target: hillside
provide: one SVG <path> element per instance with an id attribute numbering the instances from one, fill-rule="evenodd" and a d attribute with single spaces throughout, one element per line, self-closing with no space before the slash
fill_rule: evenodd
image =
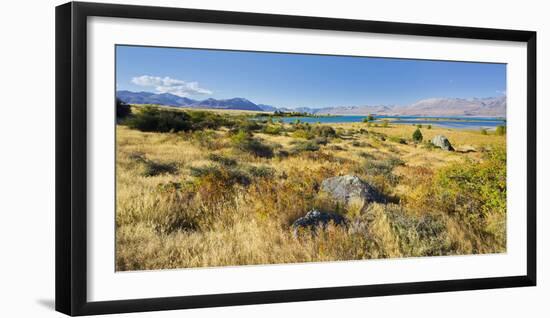
<path id="1" fill-rule="evenodd" d="M 378 115 L 415 116 L 469 116 L 506 117 L 506 96 L 468 99 L 456 98 L 431 98 L 421 100 L 407 106 L 385 105 L 343 106 L 320 108 L 304 107 L 293 109 L 255 103 L 245 98 L 218 99 L 210 98 L 203 100 L 196 100 L 167 93 L 158 94 L 147 92 L 133 92 L 124 90 L 117 92 L 117 97 L 126 103 L 135 104 L 153 104 L 182 107 L 217 109 L 227 109 L 257 111 L 289 111 L 294 110 L 322 115 L 365 115 L 374 114 Z"/>

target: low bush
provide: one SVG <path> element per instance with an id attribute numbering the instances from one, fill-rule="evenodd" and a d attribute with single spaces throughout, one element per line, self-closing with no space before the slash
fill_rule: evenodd
<path id="1" fill-rule="evenodd" d="M 401 144 L 407 144 L 406 140 L 404 138 L 393 136 L 392 136 L 388 137 L 388 139 L 389 141 Z"/>
<path id="2" fill-rule="evenodd" d="M 191 176 L 199 179 L 199 181 L 208 181 L 222 187 L 221 191 L 226 190 L 234 185 L 239 184 L 244 186 L 248 186 L 251 182 L 250 178 L 247 173 L 236 167 L 228 167 L 213 165 L 207 165 L 209 166 L 197 167 L 191 167 L 190 172 Z"/>
<path id="3" fill-rule="evenodd" d="M 313 141 L 302 141 L 304 142 L 299 142 L 295 143 L 291 150 L 291 154 L 296 154 L 307 151 L 317 151 L 321 148 L 318 144 Z"/>
<path id="4" fill-rule="evenodd" d="M 227 157 L 222 155 L 216 154 L 209 154 L 208 159 L 215 162 L 219 163 L 225 166 L 235 166 L 237 165 L 237 161 L 235 159 Z"/>
<path id="5" fill-rule="evenodd" d="M 203 147 L 209 150 L 218 150 L 226 146 L 225 145 L 222 139 L 218 137 L 217 133 L 213 131 L 209 130 L 201 130 L 192 132 L 191 136 L 191 140 L 198 146 Z"/>
<path id="6" fill-rule="evenodd" d="M 465 227 L 473 238 L 470 243 L 472 247 L 471 252 L 477 253 L 484 252 L 499 252 L 504 251 L 506 244 L 506 150 L 497 148 L 485 153 L 482 162 L 469 162 L 468 164 L 456 163 L 439 170 L 434 176 L 432 186 L 426 188 L 427 193 L 422 196 L 427 200 L 424 204 L 431 207 L 435 210 L 443 211 L 452 217 L 461 227 Z"/>
<path id="7" fill-rule="evenodd" d="M 332 138 L 338 137 L 337 136 L 337 134 L 335 130 L 330 126 L 321 125 L 319 126 L 315 126 L 313 129 L 314 134 L 319 137 Z"/>
<path id="8" fill-rule="evenodd" d="M 292 133 L 292 137 L 295 138 L 311 139 L 315 137 L 315 135 L 310 131 L 302 129 L 297 129 Z"/>
<path id="9" fill-rule="evenodd" d="M 250 175 L 255 178 L 270 178 L 274 177 L 275 173 L 274 169 L 268 166 L 249 166 L 247 169 Z"/>
<path id="10" fill-rule="evenodd" d="M 186 131 L 192 128 L 190 117 L 187 113 L 178 111 L 160 110 L 157 108 L 150 106 L 145 106 L 124 122 L 131 128 L 146 132 L 163 132 L 161 133 L 171 132 Z"/>
<path id="11" fill-rule="evenodd" d="M 167 163 L 163 162 L 159 162 L 151 160 L 143 160 L 142 163 L 141 175 L 147 177 L 151 177 L 160 175 L 165 174 L 174 174 L 178 172 L 177 166 L 173 163 L 169 162 Z"/>
<path id="12" fill-rule="evenodd" d="M 248 132 L 241 130 L 235 134 L 231 136 L 231 141 L 234 147 L 242 151 L 250 153 L 258 157 L 270 158 L 273 157 L 273 148 L 269 145 L 265 144 L 259 139 L 254 137 Z"/>
<path id="13" fill-rule="evenodd" d="M 279 135 L 284 131 L 283 126 L 279 125 L 266 125 L 262 130 L 263 133 L 273 135 Z"/>

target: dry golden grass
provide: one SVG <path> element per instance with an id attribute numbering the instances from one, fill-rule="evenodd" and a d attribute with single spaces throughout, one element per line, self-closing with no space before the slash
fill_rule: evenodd
<path id="1" fill-rule="evenodd" d="M 455 163 L 472 164 L 483 160 L 482 149 L 494 147 L 505 147 L 505 137 L 472 132 L 437 128 L 421 129 L 426 141 L 438 134 L 446 135 L 458 152 L 448 152 L 409 142 L 415 126 L 393 124 L 388 128 L 368 127 L 369 134 L 360 133 L 359 129 L 367 129 L 365 123 L 331 125 L 348 132 L 314 151 L 270 158 L 261 158 L 234 148 L 225 128 L 214 132 L 208 144 L 190 133 L 148 133 L 117 126 L 116 270 L 135 270 L 214 266 L 330 261 L 378 258 L 501 252 L 505 250 L 505 216 L 490 213 L 485 220 L 487 231 L 480 234 L 452 214 L 431 209 L 430 196 L 434 176 L 439 170 Z M 365 209 L 349 207 L 339 211 L 355 222 L 350 228 L 331 227 L 315 235 L 293 236 L 290 227 L 293 221 L 313 208 L 335 211 L 340 208 L 317 192 L 319 185 L 326 177 L 354 174 L 371 183 L 392 200 L 388 204 L 372 203 Z M 211 153 L 237 161 L 235 168 L 221 167 L 222 175 L 216 178 L 209 175 L 199 178 L 193 175 L 193 169 L 222 166 L 212 160 Z M 275 147 L 276 151 L 291 150 L 298 139 L 291 136 L 254 133 L 254 137 Z M 273 170 L 273 177 L 255 177 L 249 185 L 236 183 L 228 172 L 248 171 L 255 167 Z M 407 145 L 373 137 L 375 132 L 388 136 L 407 139 Z M 461 149 L 475 149 L 470 152 Z"/>

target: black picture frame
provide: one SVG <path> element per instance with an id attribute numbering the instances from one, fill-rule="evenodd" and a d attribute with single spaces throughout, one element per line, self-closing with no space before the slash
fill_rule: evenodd
<path id="1" fill-rule="evenodd" d="M 161 7 L 72 2 L 56 7 L 56 220 L 56 289 L 55 304 L 56 310 L 69 315 L 86 315 L 146 311 L 287 302 L 392 295 L 426 293 L 527 286 L 536 286 L 536 32 L 511 30 L 357 20 L 190 9 Z M 91 16 L 243 25 L 359 32 L 421 36 L 525 42 L 527 46 L 527 159 L 526 165 L 527 189 L 527 274 L 523 276 L 450 280 L 372 285 L 203 295 L 91 302 L 87 301 L 87 220 L 86 216 L 87 206 L 87 77 L 86 73 L 87 57 L 87 18 Z"/>

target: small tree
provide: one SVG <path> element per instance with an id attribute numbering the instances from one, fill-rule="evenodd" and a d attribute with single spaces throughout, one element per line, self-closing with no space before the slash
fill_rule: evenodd
<path id="1" fill-rule="evenodd" d="M 419 128 L 417 128 L 413 133 L 412 137 L 413 141 L 417 142 L 421 142 L 423 140 L 423 136 Z"/>
<path id="2" fill-rule="evenodd" d="M 481 128 L 480 131 L 482 135 L 487 135 L 488 133 L 487 134 L 487 129 L 485 128 Z"/>
<path id="3" fill-rule="evenodd" d="M 389 127 L 389 120 L 383 120 L 383 122 L 382 126 L 386 128 Z"/>
<path id="4" fill-rule="evenodd" d="M 432 125 L 427 125 L 427 129 L 432 129 Z"/>

